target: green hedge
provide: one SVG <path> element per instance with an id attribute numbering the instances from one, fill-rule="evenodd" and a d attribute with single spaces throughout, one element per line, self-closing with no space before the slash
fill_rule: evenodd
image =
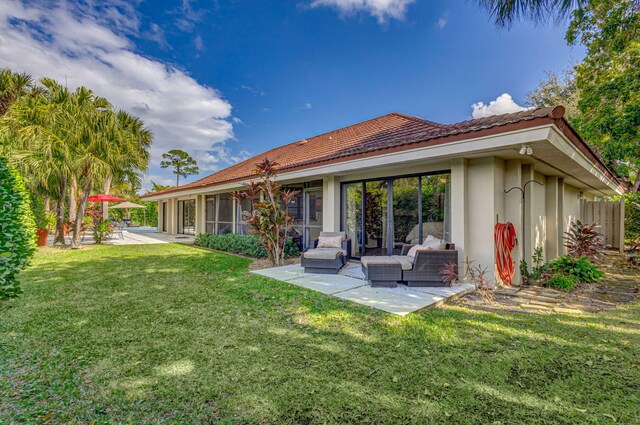
<path id="1" fill-rule="evenodd" d="M 35 250 L 36 228 L 31 209 L 28 192 L 20 175 L 8 165 L 5 158 L 0 157 L 0 299 L 14 297 L 21 293 L 17 278 L 17 274 L 28 265 L 29 260 Z"/>
<path id="2" fill-rule="evenodd" d="M 636 242 L 640 241 L 640 193 L 629 193 L 625 195 L 625 240 L 632 242 Z"/>
<path id="3" fill-rule="evenodd" d="M 259 237 L 254 235 L 224 234 L 225 235 L 203 234 L 197 234 L 195 241 L 195 245 L 222 251 L 235 253 L 255 258 L 267 258 L 267 251 L 262 244 Z M 285 258 L 298 256 L 300 253 L 296 244 L 289 238 L 285 245 Z"/>

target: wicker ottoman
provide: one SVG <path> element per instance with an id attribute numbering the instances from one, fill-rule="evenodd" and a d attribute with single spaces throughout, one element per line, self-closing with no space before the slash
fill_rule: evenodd
<path id="1" fill-rule="evenodd" d="M 402 280 L 402 268 L 401 263 L 392 257 L 384 256 L 365 256 L 361 258 L 362 269 L 365 277 L 372 287 L 396 287 L 398 282 Z"/>
<path id="2" fill-rule="evenodd" d="M 314 248 L 303 253 L 301 261 L 301 265 L 304 267 L 305 273 L 337 274 L 342 267 L 346 264 L 346 258 L 344 257 L 343 250 L 336 248 Z"/>

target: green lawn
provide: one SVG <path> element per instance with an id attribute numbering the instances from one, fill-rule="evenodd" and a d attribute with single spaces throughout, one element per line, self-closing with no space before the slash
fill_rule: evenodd
<path id="1" fill-rule="evenodd" d="M 22 274 L 24 293 L 19 299 L 0 303 L 0 423 L 413 423 L 494 424 L 631 423 L 640 423 L 640 305 L 627 306 L 614 312 L 583 316 L 563 315 L 497 314 L 450 307 L 398 317 L 247 273 L 248 259 L 180 245 L 167 244 L 148 246 L 97 246 L 77 251 L 48 249 L 39 251 L 30 268 Z"/>

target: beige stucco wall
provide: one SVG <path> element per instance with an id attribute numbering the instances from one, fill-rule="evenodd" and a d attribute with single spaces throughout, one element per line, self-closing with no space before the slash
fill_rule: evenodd
<path id="1" fill-rule="evenodd" d="M 568 230 L 570 223 L 573 222 L 581 217 L 581 212 L 580 197 L 581 191 L 571 185 L 565 184 L 564 187 L 564 199 L 563 203 L 564 205 L 563 228 L 563 232 Z"/>
<path id="2" fill-rule="evenodd" d="M 542 248 L 544 256 L 546 253 L 547 229 L 546 193 L 546 176 L 534 171 L 534 180 L 542 184 L 540 185 L 532 182 L 532 197 L 531 201 L 532 205 L 532 214 L 533 219 L 532 224 L 533 228 L 532 230 L 533 236 L 532 245 L 532 249 Z"/>
<path id="3" fill-rule="evenodd" d="M 467 174 L 466 212 L 467 232 L 465 243 L 465 256 L 487 270 L 487 276 L 491 281 L 494 277 L 495 253 L 494 248 L 494 227 L 497 221 L 504 216 L 504 197 L 503 193 L 504 183 L 504 162 L 494 157 L 474 159 L 468 161 Z"/>
<path id="4" fill-rule="evenodd" d="M 466 257 L 487 268 L 487 278 L 495 280 L 495 258 L 494 227 L 497 222 L 511 222 L 515 226 L 519 243 L 512 254 L 514 259 L 516 272 L 513 283 L 520 283 L 518 266 L 521 258 L 526 258 L 530 265 L 534 247 L 542 246 L 547 260 L 563 254 L 562 235 L 570 223 L 580 217 L 580 197 L 593 197 L 566 183 L 561 177 L 544 175 L 532 165 L 519 160 L 505 160 L 492 156 L 477 158 L 459 159 L 406 166 L 399 165 L 393 168 L 377 168 L 334 176 L 323 176 L 323 230 L 328 231 L 340 231 L 341 203 L 341 183 L 347 181 L 447 170 L 451 170 L 451 242 L 455 243 L 458 250 L 461 269 Z M 167 205 L 168 221 L 168 233 L 175 234 L 177 230 L 177 199 L 196 199 L 196 233 L 205 231 L 205 193 L 189 197 L 169 199 Z M 529 184 L 526 191 L 526 205 L 523 206 L 522 192 L 514 190 L 506 195 L 505 190 L 514 187 L 520 187 L 532 178 L 543 185 Z M 159 212 L 159 225 L 163 221 L 160 207 Z M 523 210 L 525 217 L 524 229 L 522 221 Z"/>

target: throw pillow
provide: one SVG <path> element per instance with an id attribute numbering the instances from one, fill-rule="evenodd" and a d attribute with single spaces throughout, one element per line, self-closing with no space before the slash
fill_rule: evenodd
<path id="1" fill-rule="evenodd" d="M 437 239 L 434 236 L 429 234 L 424 240 L 422 244 L 424 244 L 423 245 Z"/>
<path id="2" fill-rule="evenodd" d="M 318 244 L 317 247 L 320 248 L 336 248 L 340 249 L 342 246 L 342 240 L 343 240 L 342 236 L 332 236 L 334 237 L 319 236 L 318 240 Z"/>
<path id="3" fill-rule="evenodd" d="M 416 245 L 412 247 L 411 247 L 407 253 L 407 255 L 411 257 L 415 257 L 415 256 L 418 251 L 429 250 L 434 249 L 423 245 Z"/>
<path id="4" fill-rule="evenodd" d="M 430 249 L 437 250 L 441 250 L 445 249 L 446 245 L 446 243 L 442 240 L 438 239 L 434 239 L 430 241 L 423 244 L 422 246 Z"/>

